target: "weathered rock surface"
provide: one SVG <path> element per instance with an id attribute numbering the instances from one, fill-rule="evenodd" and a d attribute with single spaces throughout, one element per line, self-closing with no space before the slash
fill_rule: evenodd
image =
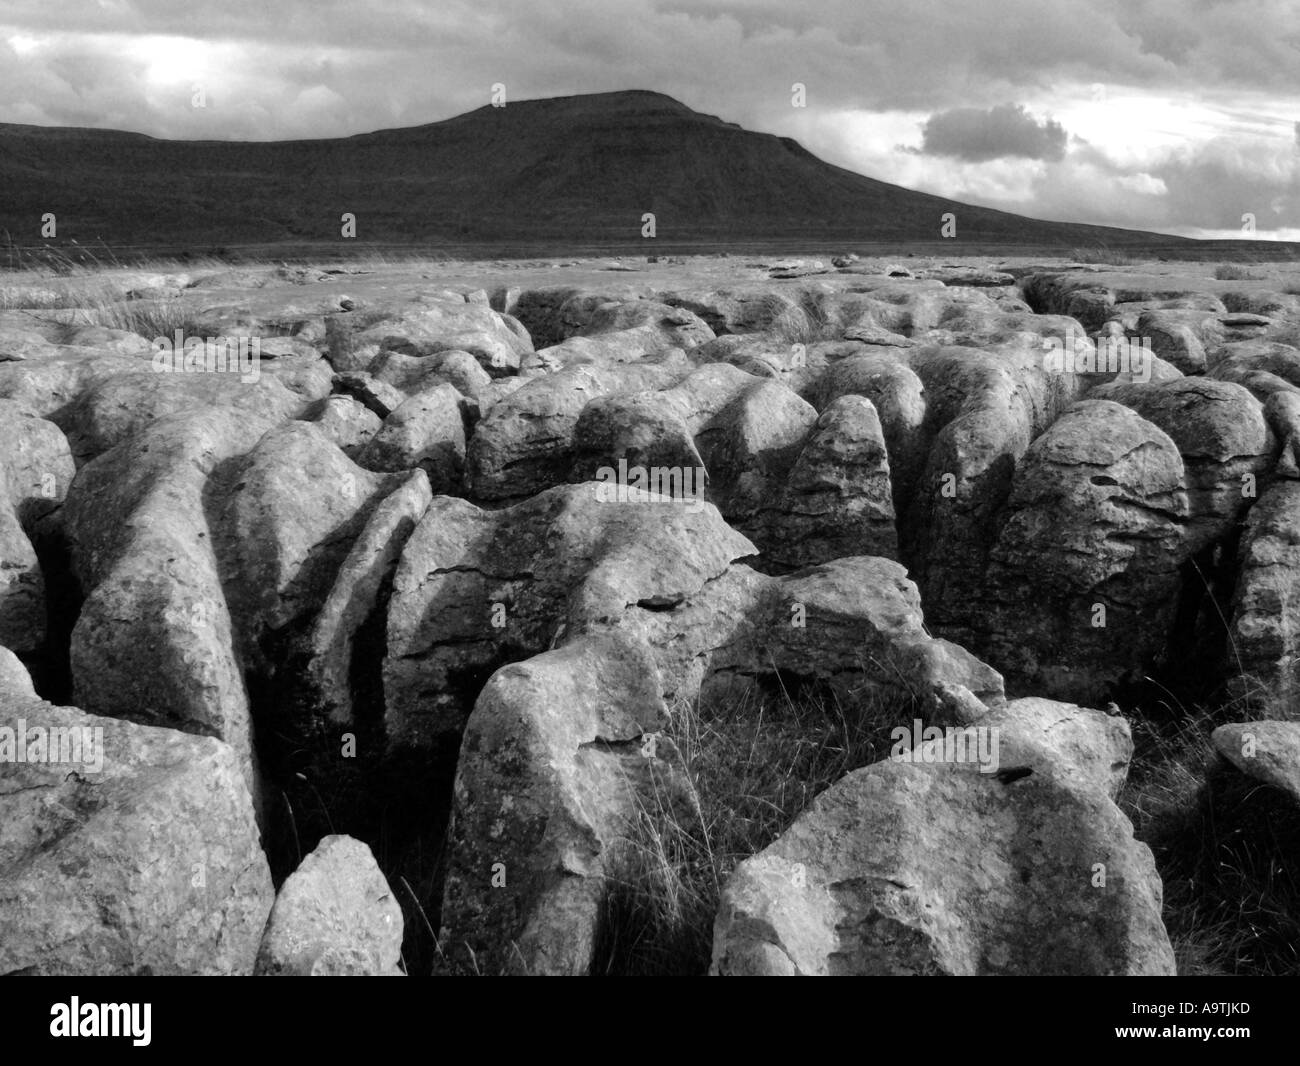
<path id="1" fill-rule="evenodd" d="M 381 591 L 391 580 L 403 548 L 433 499 L 426 474 L 417 469 L 376 506 L 338 570 L 328 595 L 295 653 L 302 658 L 302 697 L 316 721 L 346 728 L 353 725 L 352 690 L 353 641 L 360 627 L 382 606 Z"/>
<path id="2" fill-rule="evenodd" d="M 384 350 L 423 358 L 450 351 L 464 351 L 472 355 L 490 375 L 499 376 L 517 370 L 522 356 L 533 349 L 526 332 L 511 327 L 509 319 L 486 306 L 443 299 L 432 299 L 399 308 L 358 311 L 329 317 L 329 360 L 338 371 L 367 370 L 372 359 Z"/>
<path id="3" fill-rule="evenodd" d="M 216 545 L 230 592 L 230 602 L 241 636 L 241 651 L 250 667 L 260 661 L 259 641 L 269 633 L 318 613 L 352 544 L 378 502 L 401 481 L 400 475 L 375 474 L 356 465 L 312 423 L 289 422 L 266 433 L 232 474 L 235 480 L 218 521 Z"/>
<path id="4" fill-rule="evenodd" d="M 1215 749 L 1238 769 L 1248 776 L 1283 791 L 1300 804 L 1300 723 L 1281 721 L 1256 721 L 1220 726 L 1213 731 L 1212 740 Z"/>
<path id="5" fill-rule="evenodd" d="M 634 392 L 671 385 L 684 374 L 653 365 L 610 369 L 582 366 L 533 379 L 491 407 L 467 445 L 466 488 L 471 496 L 487 500 L 518 499 L 566 481 L 573 460 L 574 434 L 582 411 L 590 400 L 612 391 Z"/>
<path id="6" fill-rule="evenodd" d="M 156 373 L 148 371 L 133 375 L 117 374 L 82 393 L 74 411 L 69 416 L 69 442 L 80 463 L 103 453 L 165 417 L 221 408 L 254 422 L 271 423 L 298 416 L 305 405 L 304 399 L 270 376 L 247 382 L 234 373 Z"/>
<path id="7" fill-rule="evenodd" d="M 865 396 L 845 395 L 832 402 L 819 417 L 783 483 L 776 486 L 776 500 L 757 498 L 755 518 L 742 526 L 772 561 L 785 566 L 800 567 L 852 555 L 896 557 L 898 552 L 889 458 L 879 417 L 873 404 Z"/>
<path id="8" fill-rule="evenodd" d="M 341 394 L 332 396 L 322 402 L 314 413 L 312 420 L 323 433 L 350 458 L 355 460 L 357 455 L 378 432 L 383 424 L 383 420 L 353 397 Z"/>
<path id="9" fill-rule="evenodd" d="M 606 484 L 586 483 L 553 489 L 511 508 L 488 512 L 449 497 L 436 497 L 403 550 L 389 603 L 384 681 L 390 743 L 419 745 L 462 726 L 469 713 L 461 694 L 467 679 L 486 678 L 502 664 L 540 653 L 566 637 L 617 629 L 640 637 L 655 655 L 666 699 L 691 699 L 712 673 L 717 684 L 749 683 L 780 670 L 863 697 L 877 690 L 905 693 L 960 717 L 976 717 L 1002 694 L 1001 677 L 968 653 L 924 634 L 918 593 L 897 562 L 867 557 L 845 559 L 773 580 L 735 563 L 755 553 L 754 545 L 724 523 L 713 505 L 636 492 L 620 500 Z"/>
<path id="10" fill-rule="evenodd" d="M 496 672 L 480 695 L 465 731 L 456 781 L 456 799 L 441 940 L 455 961 L 463 965 L 468 947 L 481 973 L 518 972 L 540 975 L 586 973 L 590 967 L 609 878 L 617 877 L 620 852 L 633 845 L 636 822 L 643 810 L 672 811 L 684 822 L 695 816 L 696 800 L 674 743 L 657 735 L 669 721 L 652 656 L 645 647 L 621 637 L 592 635 Z"/>
<path id="11" fill-rule="evenodd" d="M 1233 684 L 1239 693 L 1270 709 L 1270 713 L 1293 713 L 1300 708 L 1300 482 L 1290 480 L 1277 482 L 1266 491 L 1248 514 L 1240 549 L 1239 574 L 1229 633 L 1240 675 Z"/>
<path id="12" fill-rule="evenodd" d="M 45 578 L 32 539 L 39 524 L 58 510 L 74 474 L 74 464 L 66 438 L 55 424 L 30 414 L 20 403 L 0 399 L 0 645 L 30 656 L 45 649 L 48 608 Z"/>
<path id="13" fill-rule="evenodd" d="M 1160 918 L 1162 888 L 1148 849 L 1133 839 L 1132 827 L 1106 794 L 1111 764 L 1128 759 L 1127 731 L 1099 720 L 1104 716 L 1061 705 L 1016 709 L 999 723 L 1000 771 L 986 774 L 971 762 L 890 759 L 850 774 L 826 791 L 774 844 L 739 866 L 726 886 L 715 929 L 713 972 L 722 975 L 1174 974 L 1174 956 Z M 1068 722 L 1073 741 L 1057 742 L 1052 725 Z"/>
<path id="14" fill-rule="evenodd" d="M 715 509 L 653 497 L 618 501 L 604 484 L 586 483 L 551 489 L 509 509 L 486 511 L 452 497 L 436 497 L 407 543 L 396 571 L 388 614 L 388 648 L 384 679 L 390 741 L 411 743 L 438 732 L 459 731 L 468 716 L 464 681 L 479 677 L 483 683 L 500 665 L 546 651 L 566 629 L 572 636 L 596 626 L 619 627 L 625 614 L 672 609 L 726 572 L 732 561 L 754 553 L 753 545 L 723 522 Z"/>
<path id="15" fill-rule="evenodd" d="M 418 467 L 425 472 L 435 494 L 452 493 L 459 487 L 464 471 L 466 436 L 462 408 L 465 399 L 451 384 L 443 384 L 413 395 L 388 415 L 381 428 L 358 453 L 357 461 L 360 466 L 375 471 L 402 471 Z"/>
<path id="16" fill-rule="evenodd" d="M 15 653 L 6 646 L 0 645 L 0 692 L 7 692 L 17 696 L 35 697 L 36 695 L 32 679 L 26 667 Z"/>
<path id="17" fill-rule="evenodd" d="M 1186 550 L 1192 554 L 1224 537 L 1255 499 L 1257 484 L 1272 466 L 1274 444 L 1262 405 L 1243 386 L 1202 378 L 1185 378 L 1159 384 L 1107 385 L 1092 391 L 1089 398 L 1111 400 L 1127 405 L 1170 436 L 1183 458 L 1188 496 L 1188 524 L 1186 530 Z"/>
<path id="18" fill-rule="evenodd" d="M 1185 529 L 1189 512 L 1182 456 L 1168 435 L 1130 409 L 1108 400 L 1085 400 L 1073 406 L 1030 446 L 1015 473 L 1004 521 L 993 548 L 982 591 L 967 628 L 954 626 L 951 635 L 1003 669 L 1018 691 L 1040 691 L 1055 697 L 1088 701 L 1109 699 L 1109 687 L 1128 671 L 1143 668 L 1163 650 L 1171 622 L 1180 567 L 1188 554 Z"/>
<path id="19" fill-rule="evenodd" d="M 211 478 L 225 464 L 252 448 L 271 425 L 227 409 L 186 412 L 161 419 L 80 469 L 63 508 L 72 550 L 72 564 L 86 597 L 72 634 L 71 666 L 77 703 L 93 713 L 130 718 L 224 739 L 244 762 L 247 780 L 253 782 L 253 757 L 247 695 L 210 523 Z"/>
<path id="20" fill-rule="evenodd" d="M 978 719 L 1003 700 L 1003 677 L 958 644 L 932 638 L 925 629 L 919 592 L 899 563 L 877 557 L 850 557 L 806 568 L 780 578 L 748 583 L 748 600 L 725 600 L 733 615 L 743 608 L 746 624 L 732 633 L 728 642 L 714 651 L 703 681 L 711 693 L 752 685 L 776 675 L 826 688 L 852 704 L 903 703 L 946 721 L 967 722 Z M 659 638 L 667 647 L 682 642 Z"/>
<path id="21" fill-rule="evenodd" d="M 257 954 L 255 974 L 262 976 L 402 976 L 399 964 L 403 926 L 402 911 L 367 845 L 348 836 L 327 835 L 286 880 L 277 895 Z"/>
<path id="22" fill-rule="evenodd" d="M 244 758 L 221 740 L 90 715 L 76 708 L 57 707 L 10 689 L 0 689 L 0 730 L 27 727 L 27 761 L 18 764 L 5 754 L 0 787 L 0 973 L 77 976 L 152 975 L 251 975 L 258 946 L 273 899 L 273 888 L 243 774 Z M 77 731 L 64 736 L 89 739 L 77 761 L 35 761 L 31 738 L 34 729 Z"/>

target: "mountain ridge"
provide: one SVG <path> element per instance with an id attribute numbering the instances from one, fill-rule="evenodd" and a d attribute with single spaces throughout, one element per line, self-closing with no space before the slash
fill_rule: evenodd
<path id="1" fill-rule="evenodd" d="M 436 122 L 325 139 L 274 141 L 170 140 L 121 131 L 0 124 L 0 185 L 11 191 L 0 205 L 0 225 L 17 244 L 38 244 L 42 215 L 57 215 L 60 239 L 123 245 L 339 241 L 342 213 L 356 215 L 358 240 L 390 243 L 565 242 L 612 246 L 639 242 L 644 213 L 655 214 L 657 242 L 698 244 L 798 239 L 824 244 L 885 241 L 905 244 L 940 241 L 941 215 L 956 214 L 957 236 L 943 244 L 1016 243 L 1032 247 L 1195 245 L 1190 239 L 1154 233 L 1030 218 L 902 188 L 823 161 L 792 138 L 752 131 L 652 90 L 627 90 L 488 105 Z"/>

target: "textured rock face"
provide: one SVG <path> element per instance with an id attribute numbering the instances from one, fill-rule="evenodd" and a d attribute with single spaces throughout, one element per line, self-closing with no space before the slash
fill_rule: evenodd
<path id="1" fill-rule="evenodd" d="M 280 888 L 256 957 L 255 975 L 266 976 L 402 976 L 399 964 L 403 924 L 401 911 L 368 846 L 350 837 L 337 835 L 325 837 Z"/>
<path id="2" fill-rule="evenodd" d="M 1273 472 L 1279 478 L 1300 479 L 1300 389 L 1294 392 L 1279 390 L 1268 395 L 1264 402 L 1264 416 L 1280 444 L 1277 464 Z"/>
<path id="3" fill-rule="evenodd" d="M 518 368 L 522 356 L 532 350 L 527 334 L 513 328 L 509 319 L 482 305 L 435 299 L 391 310 L 385 309 L 332 316 L 326 321 L 329 328 L 329 360 L 336 370 L 365 370 L 373 358 L 384 351 L 425 358 L 452 351 L 468 352 L 490 375 L 499 376 Z"/>
<path id="4" fill-rule="evenodd" d="M 403 550 L 389 604 L 384 684 L 390 744 L 425 744 L 438 734 L 459 731 L 468 713 L 456 681 L 489 676 L 499 665 L 531 656 L 579 634 L 617 629 L 643 638 L 656 658 L 665 697 L 690 700 L 711 674 L 715 684 L 743 683 L 782 670 L 861 694 L 875 688 L 908 688 L 958 715 L 982 713 L 981 701 L 1001 697 L 1001 678 L 973 657 L 924 633 L 919 595 L 899 564 L 869 556 L 844 559 L 779 578 L 767 578 L 737 563 L 756 552 L 752 544 L 725 524 L 715 508 L 648 494 L 613 500 L 602 483 L 555 488 L 513 508 L 487 512 L 446 496 L 434 500 Z"/>
<path id="5" fill-rule="evenodd" d="M 17 763 L 6 753 L 0 777 L 0 816 L 6 829 L 0 837 L 0 972 L 46 975 L 250 975 L 274 893 L 244 777 L 244 757 L 222 741 L 90 715 L 76 708 L 56 707 L 8 688 L 0 691 L 0 747 L 9 731 L 27 728 L 27 762 Z M 80 760 L 34 761 L 32 730 L 67 730 L 65 754 L 72 755 L 71 738 L 81 739 Z"/>
<path id="6" fill-rule="evenodd" d="M 875 557 L 853 557 L 815 566 L 754 586 L 745 625 L 714 653 L 704 682 L 714 692 L 779 674 L 818 683 L 852 701 L 909 697 L 924 711 L 951 721 L 970 721 L 986 715 L 988 706 L 1003 701 L 1002 676 L 959 646 L 929 637 L 924 628 L 919 592 L 898 563 Z"/>
<path id="7" fill-rule="evenodd" d="M 309 733 L 326 721 L 347 728 L 354 724 L 352 668 L 355 638 L 360 627 L 381 607 L 381 592 L 392 576 L 404 545 L 428 509 L 433 497 L 425 473 L 417 469 L 376 507 L 343 562 L 326 599 L 305 637 L 301 638 L 295 650 L 303 665 L 298 682 L 314 723 L 307 729 Z"/>
<path id="8" fill-rule="evenodd" d="M 0 642 L 17 651 L 29 653 L 37 651 L 45 641 L 46 621 L 45 582 L 35 551 L 15 513 L 0 501 Z M 0 474 L 0 488 L 5 488 L 6 482 Z"/>
<path id="9" fill-rule="evenodd" d="M 7 503 L 20 523 L 27 529 L 61 504 L 75 472 L 75 468 L 68 444 L 57 425 L 29 413 L 21 404 L 0 399 L 0 468 L 7 490 L 0 498 L 0 505 Z"/>
<path id="10" fill-rule="evenodd" d="M 221 410 L 165 417 L 80 470 L 64 507 L 74 570 L 87 595 L 71 637 L 72 680 L 77 703 L 94 713 L 140 720 L 224 739 L 244 761 L 247 780 L 253 782 L 253 757 L 247 693 L 235 650 L 235 639 L 209 520 L 210 479 L 222 464 L 245 453 L 271 425 Z"/>
<path id="11" fill-rule="evenodd" d="M 1240 662 L 1240 676 L 1234 684 L 1238 692 L 1255 700 L 1265 700 L 1289 714 L 1300 708 L 1300 482 L 1287 480 L 1271 486 L 1251 510 L 1242 539 L 1238 585 L 1232 607 L 1230 635 Z"/>
<path id="12" fill-rule="evenodd" d="M 67 442 L 57 425 L 32 415 L 19 403 L 0 399 L 0 645 L 31 656 L 45 646 L 48 609 L 45 578 L 31 539 L 39 523 L 58 508 L 67 493 L 75 468 Z"/>
<path id="13" fill-rule="evenodd" d="M 657 736 L 668 721 L 652 657 L 644 646 L 617 636 L 591 636 L 498 671 L 480 695 L 465 733 L 456 783 L 456 804 L 444 911 L 443 939 L 459 962 L 468 947 L 482 972 L 512 971 L 534 974 L 582 974 L 590 965 L 603 902 L 620 848 L 627 847 L 641 810 L 676 810 L 678 819 L 692 818 L 696 800 L 673 742 Z"/>
<path id="14" fill-rule="evenodd" d="M 1219 754 L 1248 776 L 1283 791 L 1300 804 L 1300 722 L 1257 721 L 1219 726 L 1213 733 L 1212 742 Z"/>
<path id="15" fill-rule="evenodd" d="M 31 412 L 54 422 L 66 431 L 71 428 L 74 405 L 85 390 L 119 375 L 145 372 L 150 364 L 142 355 L 123 355 L 106 353 L 94 348 L 83 349 L 59 346 L 50 348 L 51 354 L 38 360 L 0 362 L 0 397 L 15 401 Z"/>
<path id="16" fill-rule="evenodd" d="M 397 569 L 388 614 L 388 654 L 383 673 L 390 741 L 415 742 L 441 732 L 459 731 L 469 714 L 457 678 L 489 677 L 499 665 L 545 651 L 565 632 L 576 634 L 592 627 L 621 626 L 625 615 L 674 608 L 726 572 L 730 563 L 755 551 L 746 539 L 725 525 L 715 509 L 648 497 L 622 502 L 605 496 L 603 483 L 554 488 L 510 509 L 486 512 L 453 497 L 437 497 L 408 541 Z"/>
<path id="17" fill-rule="evenodd" d="M 1000 733 L 1000 773 L 982 773 L 974 763 L 891 760 L 854 772 L 825 792 L 776 844 L 741 864 L 725 888 L 715 930 L 713 972 L 722 975 L 1173 974 L 1173 953 L 1160 920 L 1161 888 L 1150 854 L 1107 794 L 1110 765 L 1128 758 L 1127 730 L 1112 728 L 1093 712 L 1057 705 L 1028 709 L 1012 704 L 1013 712 L 995 723 Z M 1071 743 L 1056 741 L 1052 724 L 1069 723 Z"/>
<path id="18" fill-rule="evenodd" d="M 465 428 L 462 413 L 463 396 L 449 383 L 413 395 L 389 414 L 378 432 L 357 455 L 358 464 L 368 469 L 379 471 L 398 471 L 418 467 L 424 470 L 435 493 L 451 493 L 458 487 L 463 476 L 465 457 Z"/>
<path id="19" fill-rule="evenodd" d="M 35 698 L 36 694 L 32 679 L 21 659 L 7 647 L 0 646 L 0 690 L 15 695 Z"/>
<path id="20" fill-rule="evenodd" d="M 1160 311 L 1143 312 L 1136 326 L 1140 335 L 1150 337 L 1154 353 L 1185 374 L 1200 374 L 1206 370 L 1206 356 L 1205 347 L 1196 329 L 1173 313 Z"/>
<path id="21" fill-rule="evenodd" d="M 495 404 L 479 426 L 467 449 L 467 489 L 471 495 L 488 501 L 523 497 L 566 480 L 572 459 L 573 435 L 583 408 L 593 398 L 613 390 L 636 391 L 657 385 L 666 387 L 680 376 L 665 368 L 650 366 L 612 370 L 581 366 L 532 380 L 505 399 Z"/>
<path id="22" fill-rule="evenodd" d="M 974 650 L 1002 666 L 1019 688 L 1042 689 L 1083 700 L 1104 699 L 1108 684 L 1128 670 L 1138 669 L 1160 653 L 1167 638 L 1181 564 L 1187 555 L 1184 530 L 1188 507 L 1183 461 L 1172 439 L 1130 409 L 1103 399 L 1077 403 L 1030 447 L 1015 474 L 1004 523 L 993 548 L 977 619 L 972 620 L 969 640 Z"/>
<path id="23" fill-rule="evenodd" d="M 970 582 L 983 568 L 993 533 L 992 519 L 1009 490 L 1012 471 L 1033 437 L 1033 417 L 1012 371 L 981 351 L 965 349 L 928 350 L 923 361 L 912 360 L 927 395 L 926 423 L 927 458 L 901 531 L 904 542 L 903 557 L 918 574 L 918 582 L 942 613 L 948 605 L 963 603 L 970 594 Z"/>
<path id="24" fill-rule="evenodd" d="M 253 422 L 272 423 L 296 416 L 304 406 L 304 399 L 273 378 L 245 382 L 236 374 L 200 373 L 155 373 L 147 370 L 135 375 L 116 375 L 84 392 L 70 418 L 69 438 L 75 457 L 84 462 L 123 442 L 161 418 L 216 408 L 226 408 Z"/>
<path id="25" fill-rule="evenodd" d="M 265 632 L 283 629 L 293 622 L 318 611 L 329 593 L 336 574 L 353 541 L 380 500 L 398 484 L 402 476 L 371 473 L 351 461 L 311 423 L 294 422 L 267 432 L 233 473 L 237 477 L 220 517 L 216 540 L 225 570 L 231 577 L 231 606 L 244 636 L 243 651 L 251 662 L 257 662 L 256 642 Z"/>
<path id="26" fill-rule="evenodd" d="M 349 457 L 355 459 L 357 455 L 382 427 L 383 420 L 359 401 L 347 395 L 334 395 L 323 402 L 315 413 L 313 421 L 322 432 Z"/>
<path id="27" fill-rule="evenodd" d="M 821 415 L 772 502 L 771 496 L 757 500 L 757 512 L 747 531 L 774 562 L 795 567 L 862 553 L 894 559 L 898 552 L 888 452 L 878 414 L 870 400 L 863 396 L 846 395 L 832 402 Z"/>
<path id="28" fill-rule="evenodd" d="M 1267 476 L 1276 448 L 1261 404 L 1243 386 L 1201 378 L 1185 378 L 1159 384 L 1108 385 L 1092 391 L 1090 398 L 1114 400 L 1129 407 L 1170 436 L 1184 460 L 1188 498 L 1187 552 L 1193 553 L 1223 538 L 1255 499 L 1258 480 Z"/>

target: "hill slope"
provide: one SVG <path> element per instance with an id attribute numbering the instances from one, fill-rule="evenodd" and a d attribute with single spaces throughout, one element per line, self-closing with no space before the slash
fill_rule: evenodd
<path id="1" fill-rule="evenodd" d="M 1102 243 L 1118 246 L 1192 244 L 1163 235 L 1037 220 L 962 204 L 884 183 L 823 162 L 792 140 L 744 130 L 657 93 L 631 91 L 490 105 L 439 123 L 336 139 L 277 142 L 166 141 L 131 133 L 0 124 L 0 224 L 18 245 L 38 245 L 41 214 L 55 212 L 61 238 L 121 245 L 178 245 L 336 241 L 343 212 L 357 215 L 357 239 L 367 242 L 552 242 L 562 246 L 639 243 L 643 212 L 656 214 L 658 243 L 748 242 L 799 238 L 813 242 L 936 242 L 944 212 L 956 213 L 959 242 L 1063 247 Z"/>

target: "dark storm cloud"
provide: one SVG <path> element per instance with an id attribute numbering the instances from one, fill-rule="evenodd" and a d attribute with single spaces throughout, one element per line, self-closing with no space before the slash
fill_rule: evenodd
<path id="1" fill-rule="evenodd" d="M 313 86 L 312 73 L 297 66 L 299 57 L 331 58 L 338 91 L 362 126 L 390 123 L 394 93 L 430 120 L 484 103 L 491 81 L 505 81 L 516 98 L 641 86 L 657 88 L 702 108 L 751 122 L 788 103 L 791 82 L 807 84 L 810 106 L 937 111 L 962 104 L 986 107 L 1064 82 L 1292 91 L 1300 59 L 1300 6 L 1288 0 L 1010 0 L 957 5 L 948 0 L 824 0 L 814 6 L 775 0 L 500 0 L 383 0 L 362 4 L 332 0 L 215 0 L 195 5 L 158 0 L 5 0 L 0 26 L 28 34 L 177 35 L 241 48 L 266 77 L 257 103 L 273 111 L 278 101 Z M 120 41 L 103 35 L 96 46 L 109 56 L 120 51 Z M 50 61 L 48 49 L 22 59 L 23 67 Z"/>
<path id="2" fill-rule="evenodd" d="M 931 115 L 922 128 L 923 143 L 920 151 L 926 154 L 953 157 L 974 162 L 1013 157 L 1044 160 L 1059 160 L 1064 158 L 1068 134 L 1059 123 L 1049 118 L 1040 122 L 1020 104 L 1004 104 L 987 109 L 957 108 Z"/>

